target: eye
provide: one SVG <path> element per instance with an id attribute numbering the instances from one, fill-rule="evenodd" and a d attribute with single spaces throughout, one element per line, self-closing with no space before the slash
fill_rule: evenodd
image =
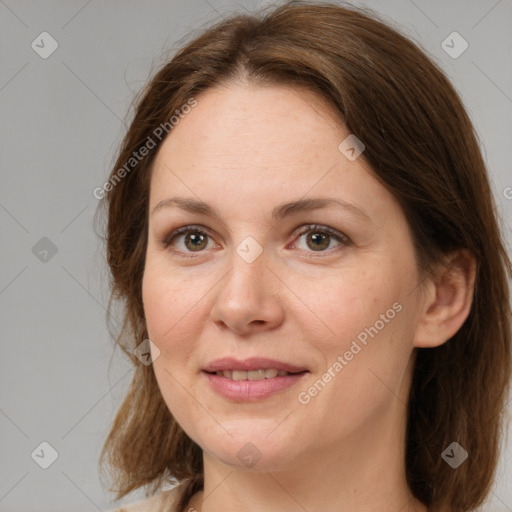
<path id="1" fill-rule="evenodd" d="M 311 225 L 303 226 L 298 233 L 299 239 L 304 235 L 308 235 L 305 237 L 306 247 L 310 249 L 314 252 L 331 252 L 326 250 L 330 245 L 333 240 L 337 242 L 338 245 L 333 248 L 341 246 L 346 246 L 350 245 L 350 240 L 347 236 L 340 233 L 325 226 Z"/>
<path id="2" fill-rule="evenodd" d="M 173 231 L 160 242 L 165 249 L 169 249 L 172 245 L 172 251 L 179 254 L 184 257 L 194 257 L 194 253 L 204 252 L 208 247 L 209 239 L 213 240 L 207 232 L 199 226 L 184 226 Z M 338 244 L 335 248 L 341 246 L 347 246 L 351 243 L 349 238 L 345 235 L 329 228 L 325 226 L 311 225 L 300 227 L 300 231 L 296 235 L 300 238 L 306 234 L 306 245 L 311 250 L 307 252 L 331 252 L 326 250 L 331 244 L 333 240 Z M 296 241 L 292 246 L 294 249 Z M 181 248 L 179 243 L 181 238 Z"/>
<path id="3" fill-rule="evenodd" d="M 193 257 L 193 255 L 189 256 L 185 253 L 190 252 L 202 252 L 208 245 L 208 238 L 211 238 L 206 231 L 195 226 L 185 226 L 175 230 L 162 241 L 163 248 L 168 248 L 173 245 L 173 251 L 181 253 L 186 257 Z M 181 248 L 176 249 L 176 241 L 183 237 L 183 244 Z"/>

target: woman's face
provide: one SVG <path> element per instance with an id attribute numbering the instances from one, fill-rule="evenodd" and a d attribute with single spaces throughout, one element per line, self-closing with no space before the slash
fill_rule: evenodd
<path id="1" fill-rule="evenodd" d="M 373 177 L 363 159 L 350 150 L 350 140 L 339 148 L 349 134 L 319 97 L 310 92 L 282 86 L 239 85 L 209 90 L 197 97 L 197 104 L 173 129 L 160 148 L 154 166 L 150 192 L 149 234 L 143 285 L 143 298 L 149 336 L 161 353 L 154 360 L 155 375 L 168 408 L 187 434 L 212 458 L 232 466 L 266 470 L 288 467 L 324 453 L 354 448 L 359 438 L 395 439 L 405 420 L 407 394 L 410 386 L 412 353 L 422 299 L 412 242 L 406 219 L 394 197 Z M 174 230 L 189 226 L 191 231 L 173 234 Z"/>

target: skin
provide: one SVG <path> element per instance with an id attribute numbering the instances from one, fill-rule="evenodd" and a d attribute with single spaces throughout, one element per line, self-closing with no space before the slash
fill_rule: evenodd
<path id="1" fill-rule="evenodd" d="M 149 337 L 161 353 L 154 361 L 155 374 L 167 407 L 188 435 L 204 450 L 205 491 L 196 494 L 188 505 L 204 512 L 232 511 L 426 511 L 426 507 L 412 497 L 406 483 L 404 462 L 406 406 L 415 347 L 435 347 L 445 342 L 458 330 L 469 313 L 474 279 L 474 261 L 464 250 L 452 253 L 436 275 L 421 283 L 408 224 L 395 198 L 375 179 L 362 156 L 350 162 L 337 148 L 349 134 L 325 102 L 313 93 L 295 88 L 241 83 L 207 90 L 197 97 L 198 105 L 175 126 L 158 151 L 151 182 L 148 244 L 143 282 L 143 297 Z M 298 384 L 255 403 L 230 401 L 213 391 L 201 370 L 208 363 L 225 355 L 243 359 L 259 355 L 306 367 L 310 372 Z M 298 213 L 277 221 L 270 216 L 273 208 L 285 202 L 311 197 L 333 197 L 364 210 L 368 219 L 336 206 Z M 356 337 L 397 304 L 402 307 L 339 372 L 332 371 L 333 363 L 348 351 Z M 210 203 L 221 219 L 168 206 L 153 211 L 158 203 L 176 195 Z M 309 224 L 329 227 L 350 240 L 346 245 L 329 236 L 320 250 L 310 239 L 318 230 L 297 234 L 298 229 Z M 164 248 L 173 229 L 197 224 L 208 235 L 198 250 L 182 233 Z M 249 235 L 255 239 L 263 251 L 251 264 L 238 255 L 235 248 Z M 297 398 L 331 368 L 331 380 L 306 405 Z M 236 455 L 249 441 L 261 457 L 253 467 L 246 466 Z"/>

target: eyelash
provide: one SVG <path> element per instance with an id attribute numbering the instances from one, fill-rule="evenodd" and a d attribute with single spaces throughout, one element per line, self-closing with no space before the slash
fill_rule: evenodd
<path id="1" fill-rule="evenodd" d="M 318 251 L 322 254 L 328 253 L 329 254 L 343 246 L 345 247 L 351 245 L 351 241 L 347 236 L 322 225 L 313 224 L 302 226 L 295 236 L 299 237 L 307 233 L 312 232 L 324 234 L 328 235 L 338 241 L 341 245 L 330 250 L 324 251 Z M 191 233 L 197 233 L 205 235 L 212 238 L 202 226 L 189 225 L 174 230 L 161 241 L 161 244 L 164 249 L 169 249 L 172 243 L 179 235 Z M 173 253 L 179 254 L 181 257 L 190 258 L 197 257 L 198 254 L 205 251 L 197 251 L 197 255 L 190 251 L 186 252 L 174 249 L 171 249 Z M 311 257 L 323 257 L 320 255 L 310 256 Z M 308 252 L 316 252 L 314 251 L 305 251 Z"/>

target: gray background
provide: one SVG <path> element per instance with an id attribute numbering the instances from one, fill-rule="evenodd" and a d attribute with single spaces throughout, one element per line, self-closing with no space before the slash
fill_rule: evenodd
<path id="1" fill-rule="evenodd" d="M 110 423 L 130 381 L 130 366 L 122 357 L 108 334 L 105 318 L 108 280 L 101 245 L 93 230 L 93 216 L 98 203 L 92 191 L 104 183 L 124 131 L 131 99 L 156 68 L 185 35 L 233 11 L 255 10 L 261 1 L 102 1 L 98 0 L 48 1 L 0 0 L 0 138 L 1 172 L 0 215 L 2 258 L 0 273 L 1 348 L 0 371 L 0 511 L 91 511 L 112 508 L 112 495 L 102 488 L 98 473 L 98 455 Z M 447 72 L 466 104 L 480 136 L 509 241 L 512 212 L 511 135 L 512 101 L 512 2 L 508 0 L 471 1 L 377 0 L 357 3 L 371 7 L 401 27 L 402 31 L 421 44 Z M 512 446 L 503 448 L 498 479 L 485 510 L 512 511 Z M 440 43 L 455 30 L 469 43 L 469 48 L 455 60 L 444 51 Z M 46 440 L 59 454 L 49 469 L 42 469 L 30 455 Z M 30 45 L 45 30 L 59 43 L 56 51 L 44 60 Z M 125 497 L 123 503 L 144 498 L 142 490 Z"/>

